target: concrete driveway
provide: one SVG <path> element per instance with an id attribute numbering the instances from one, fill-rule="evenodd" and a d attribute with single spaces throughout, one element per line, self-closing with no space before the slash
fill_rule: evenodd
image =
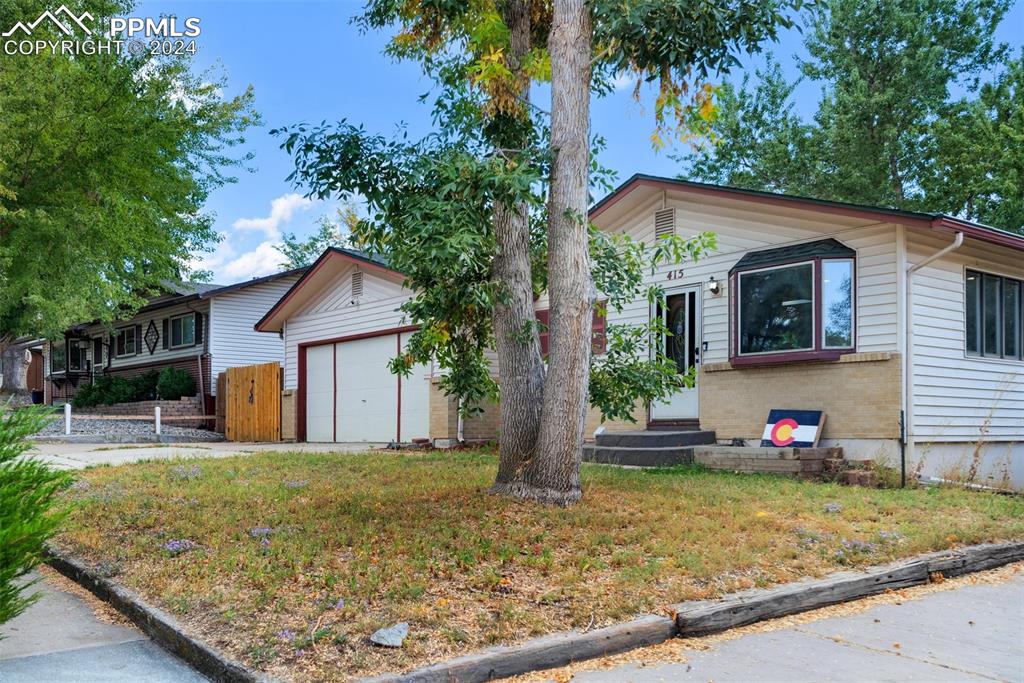
<path id="1" fill-rule="evenodd" d="M 203 458 L 236 456 L 269 451 L 290 452 L 339 453 L 366 451 L 386 444 L 359 444 L 262 443 L 215 442 L 202 443 L 150 444 L 127 445 L 123 444 L 105 444 L 38 443 L 30 454 L 61 469 L 80 469 L 96 465 L 116 465 L 148 460 L 158 460 L 185 457 Z"/>

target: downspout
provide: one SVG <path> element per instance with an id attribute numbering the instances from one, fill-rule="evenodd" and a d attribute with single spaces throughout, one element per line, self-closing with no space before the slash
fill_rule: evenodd
<path id="1" fill-rule="evenodd" d="M 464 419 L 462 409 L 463 402 L 461 397 L 460 397 L 457 404 L 458 408 L 457 423 L 457 440 L 460 445 L 465 444 L 464 431 Z"/>
<path id="2" fill-rule="evenodd" d="M 205 383 L 202 362 L 203 356 L 208 348 L 210 321 L 210 316 L 206 315 L 206 323 L 202 329 L 203 335 L 202 348 L 197 355 L 197 370 L 199 378 L 199 391 L 200 401 L 204 403 L 203 412 L 206 413 L 205 404 Z M 191 302 L 187 301 L 185 303 L 186 309 L 190 310 L 198 316 L 203 316 L 202 312 L 192 307 Z M 211 380 L 211 393 L 213 388 Z"/>
<path id="3" fill-rule="evenodd" d="M 964 232 L 956 232 L 953 242 L 919 262 L 908 266 L 906 270 L 905 335 L 905 353 L 903 361 L 904 368 L 905 402 L 901 423 L 901 487 L 906 485 L 906 452 L 908 444 L 913 451 L 914 427 L 914 419 L 913 408 L 914 398 L 913 375 L 913 274 L 937 260 L 958 249 L 963 245 Z"/>

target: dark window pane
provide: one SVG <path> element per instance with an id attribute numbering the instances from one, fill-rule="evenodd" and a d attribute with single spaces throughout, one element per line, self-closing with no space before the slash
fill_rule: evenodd
<path id="1" fill-rule="evenodd" d="M 848 260 L 831 261 L 827 260 L 822 262 L 823 272 L 822 277 L 824 329 L 824 346 L 834 348 L 848 348 L 853 346 L 853 299 L 852 292 L 853 262 Z"/>
<path id="2" fill-rule="evenodd" d="M 66 369 L 66 345 L 62 342 L 54 343 L 51 349 L 51 372 L 64 372 Z"/>
<path id="3" fill-rule="evenodd" d="M 1005 357 L 1014 358 L 1020 358 L 1020 283 L 1016 281 L 1003 280 L 1003 314 L 1004 322 L 1003 353 Z"/>
<path id="4" fill-rule="evenodd" d="M 740 353 L 758 353 L 814 349 L 814 339 L 813 264 L 800 264 L 776 269 L 740 274 Z"/>
<path id="5" fill-rule="evenodd" d="M 966 351 L 970 354 L 980 354 L 979 338 L 980 298 L 980 274 L 968 271 L 966 277 L 966 300 L 965 304 L 966 320 L 965 334 L 966 338 Z"/>
<path id="6" fill-rule="evenodd" d="M 688 350 L 687 294 L 677 294 L 666 297 L 666 309 L 667 313 L 665 323 L 670 335 L 665 337 L 665 353 L 667 357 L 673 360 L 679 373 L 686 373 L 690 366 Z"/>
<path id="7" fill-rule="evenodd" d="M 984 355 L 1000 355 L 1001 351 L 1000 338 L 1002 329 L 1000 311 L 1001 296 L 1000 291 L 1000 278 L 984 274 L 982 298 L 983 310 L 982 331 Z"/>
<path id="8" fill-rule="evenodd" d="M 177 318 L 171 319 L 171 346 L 193 345 L 195 342 L 195 315 L 190 315 Z"/>

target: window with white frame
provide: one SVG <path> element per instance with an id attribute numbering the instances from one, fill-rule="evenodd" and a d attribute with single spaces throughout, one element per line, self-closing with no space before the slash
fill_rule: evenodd
<path id="1" fill-rule="evenodd" d="M 137 354 L 137 341 L 136 328 L 134 326 L 116 329 L 114 343 L 115 357 L 119 358 L 133 356 Z"/>
<path id="2" fill-rule="evenodd" d="M 196 321 L 194 312 L 183 315 L 170 318 L 170 344 L 171 348 L 193 346 L 195 343 Z"/>
<path id="3" fill-rule="evenodd" d="M 965 350 L 968 355 L 1019 361 L 1024 359 L 1024 291 L 1023 281 L 967 269 L 965 276 Z"/>

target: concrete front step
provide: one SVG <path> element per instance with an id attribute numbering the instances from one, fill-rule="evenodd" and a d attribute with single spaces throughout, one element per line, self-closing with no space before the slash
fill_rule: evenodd
<path id="1" fill-rule="evenodd" d="M 587 462 L 645 467 L 661 467 L 692 463 L 694 458 L 692 448 L 674 446 L 662 447 L 637 447 L 592 445 L 588 444 L 583 446 L 583 460 Z"/>
<path id="2" fill-rule="evenodd" d="M 604 432 L 596 437 L 596 444 L 601 447 L 656 448 L 675 447 L 675 448 L 699 445 L 708 445 L 716 443 L 716 435 L 714 431 L 691 430 L 683 431 L 649 430 L 633 430 L 631 431 L 618 431 Z"/>

